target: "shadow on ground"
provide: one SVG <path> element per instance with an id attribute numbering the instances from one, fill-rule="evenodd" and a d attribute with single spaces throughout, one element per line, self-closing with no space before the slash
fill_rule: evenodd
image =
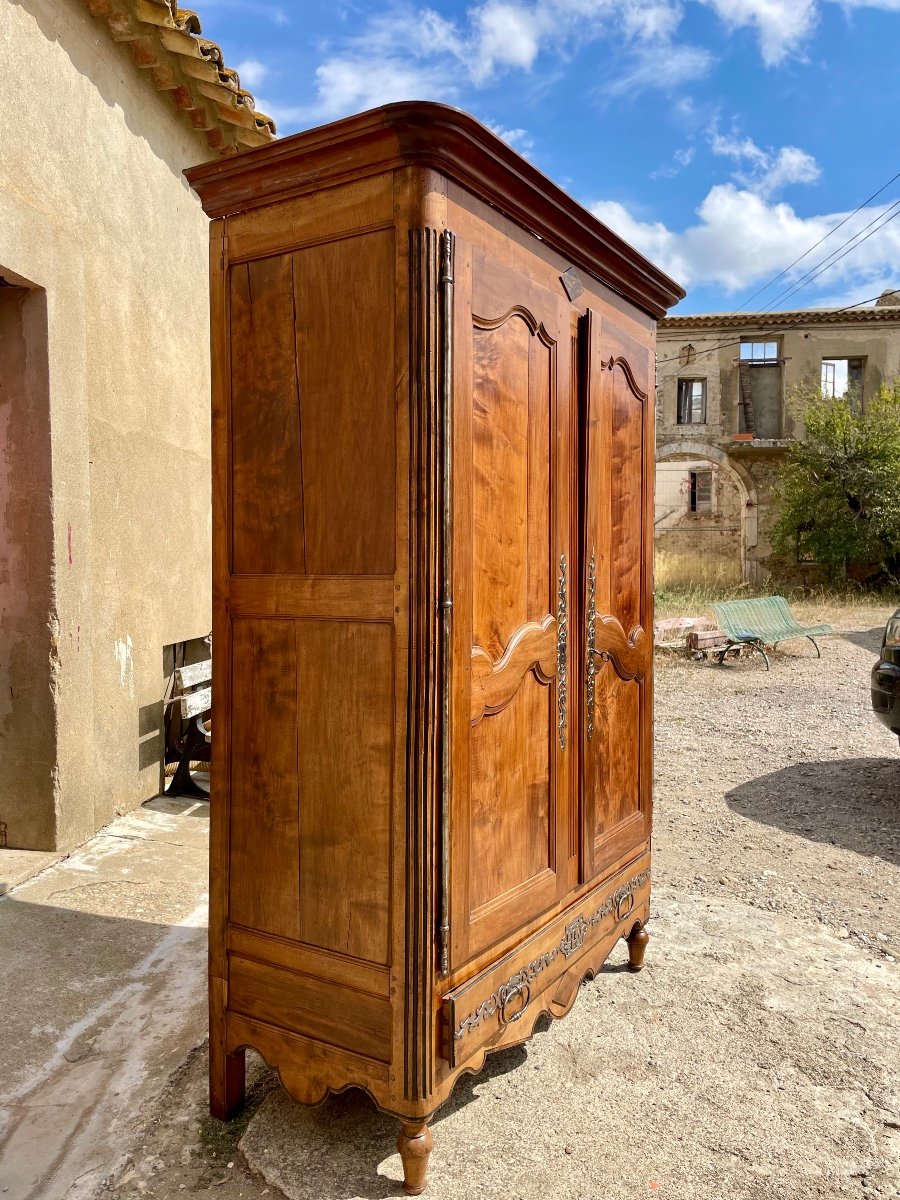
<path id="1" fill-rule="evenodd" d="M 303 1145 L 303 1173 L 316 1181 L 316 1193 L 320 1200 L 386 1200 L 400 1193 L 396 1178 L 375 1172 L 375 1164 L 382 1162 L 393 1150 L 400 1128 L 399 1119 L 379 1111 L 366 1093 L 355 1087 L 330 1097 L 313 1109 L 299 1105 L 281 1089 L 273 1090 L 264 1101 L 268 1109 L 266 1128 L 284 1129 L 293 1146 Z M 514 1046 L 488 1056 L 483 1069 L 476 1075 L 463 1075 L 448 1100 L 430 1122 L 437 1139 L 442 1122 L 490 1090 L 493 1082 L 524 1064 L 529 1056 L 526 1046 Z M 240 1145 L 246 1157 L 254 1161 L 254 1169 L 271 1161 L 276 1180 L 284 1169 L 277 1164 L 284 1151 L 281 1145 L 260 1143 L 252 1127 Z"/>
<path id="2" fill-rule="evenodd" d="M 726 800 L 730 808 L 744 816 L 820 843 L 837 845 L 864 855 L 875 855 L 887 861 L 900 864 L 900 758 L 899 754 L 892 758 L 864 758 L 799 763 L 756 778 L 727 792 Z"/>
<path id="3" fill-rule="evenodd" d="M 884 625 L 865 630 L 841 631 L 839 636 L 857 646 L 872 653 L 875 658 L 879 655 L 884 635 Z"/>

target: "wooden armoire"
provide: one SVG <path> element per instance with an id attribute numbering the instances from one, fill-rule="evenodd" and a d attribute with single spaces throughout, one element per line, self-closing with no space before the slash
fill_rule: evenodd
<path id="1" fill-rule="evenodd" d="M 388 106 L 187 172 L 211 220 L 214 632 L 210 997 L 211 1112 L 227 1118 L 243 1101 L 245 1047 L 262 1053 L 294 1097 L 308 1104 L 355 1085 L 399 1119 L 406 1192 L 421 1192 L 433 1139 L 427 1124 L 463 1072 L 479 1068 L 487 1052 L 527 1039 L 540 1013 L 563 1016 L 619 938 L 628 940 L 632 968 L 642 965 L 650 895 L 652 594 L 655 322 L 683 291 L 476 120 L 441 104 L 405 103 Z"/>

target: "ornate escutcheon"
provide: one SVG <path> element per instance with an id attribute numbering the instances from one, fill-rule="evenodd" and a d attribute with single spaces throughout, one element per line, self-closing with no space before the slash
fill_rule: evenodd
<path id="1" fill-rule="evenodd" d="M 557 630 L 557 685 L 559 724 L 559 740 L 561 750 L 566 748 L 567 710 L 567 670 L 568 626 L 567 591 L 567 562 L 565 552 L 560 557 L 558 592 Z"/>

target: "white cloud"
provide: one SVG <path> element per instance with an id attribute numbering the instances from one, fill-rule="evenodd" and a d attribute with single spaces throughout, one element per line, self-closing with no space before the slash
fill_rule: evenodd
<path id="1" fill-rule="evenodd" d="M 729 183 L 713 186 L 697 210 L 697 222 L 679 231 L 658 222 L 637 220 L 620 202 L 604 201 L 591 206 L 597 216 L 686 287 L 711 284 L 733 294 L 767 281 L 827 234 L 847 214 L 837 213 L 802 217 L 788 203 L 773 203 L 757 193 Z M 810 304 L 827 289 L 830 295 L 838 288 L 876 295 L 885 279 L 896 277 L 896 264 L 900 257 L 900 219 L 880 230 L 821 275 L 821 279 L 784 302 L 799 307 Z M 804 275 L 889 206 L 871 207 L 850 220 L 836 235 L 798 264 L 777 287 L 774 293 Z"/>
<path id="2" fill-rule="evenodd" d="M 821 177 L 821 170 L 814 157 L 796 146 L 784 146 L 777 150 L 760 148 L 750 137 L 742 136 L 734 129 L 729 134 L 723 134 L 714 121 L 707 131 L 710 148 L 714 155 L 729 158 L 748 167 L 735 172 L 734 179 L 748 190 L 768 198 L 775 195 L 788 185 L 814 183 Z"/>
<path id="3" fill-rule="evenodd" d="M 619 75 L 609 80 L 602 88 L 606 94 L 616 97 L 653 88 L 668 91 L 675 89 L 688 82 L 704 77 L 712 67 L 714 57 L 705 49 L 688 45 L 670 44 L 661 54 L 659 47 L 642 48 L 632 56 L 630 65 Z"/>
<path id="4" fill-rule="evenodd" d="M 758 34 L 762 58 L 767 66 L 775 66 L 797 52 L 802 44 L 811 34 L 817 21 L 818 11 L 816 0 L 701 0 L 702 3 L 713 9 L 722 21 L 732 28 L 755 28 Z"/>
<path id="5" fill-rule="evenodd" d="M 836 0 L 844 9 L 873 8 L 879 10 L 891 12 L 900 12 L 900 0 Z"/>
<path id="6" fill-rule="evenodd" d="M 316 70 L 316 81 L 318 100 L 315 110 L 318 116 L 330 117 L 379 106 L 394 101 L 440 94 L 449 97 L 454 93 L 451 81 L 445 78 L 440 67 L 436 65 L 430 67 L 416 62 L 406 63 L 397 58 L 370 59 L 364 62 L 356 58 L 335 57 L 321 64 Z"/>
<path id="7" fill-rule="evenodd" d="M 239 63 L 236 68 L 243 87 L 247 89 L 254 89 L 260 86 L 268 76 L 269 70 L 264 64 L 257 59 L 251 57 Z"/>
<path id="8" fill-rule="evenodd" d="M 606 86 L 615 96 L 652 86 L 670 89 L 708 73 L 713 59 L 707 50 L 675 41 L 682 16 L 680 0 L 481 0 L 458 24 L 427 8 L 401 7 L 370 19 L 361 32 L 340 44 L 316 70 L 317 99 L 308 111 L 311 116 L 331 118 L 365 105 L 376 105 L 401 98 L 454 99 L 463 84 L 481 88 L 509 71 L 531 72 L 542 55 L 566 55 L 588 42 L 605 36 L 615 39 L 618 60 L 625 65 L 620 75 Z"/>
<path id="9" fill-rule="evenodd" d="M 477 51 L 472 70 L 474 82 L 481 82 L 490 77 L 498 66 L 530 69 L 539 51 L 540 21 L 536 10 L 516 5 L 490 0 L 474 13 L 476 32 L 475 39 Z"/>
<path id="10" fill-rule="evenodd" d="M 390 8 L 360 23 L 355 33 L 331 45 L 315 73 L 316 97 L 305 107 L 282 107 L 289 123 L 333 118 L 364 106 L 375 106 L 399 99 L 429 98 L 456 101 L 462 88 L 482 88 L 511 72 L 530 73 L 551 54 L 564 59 L 589 43 L 605 38 L 615 52 L 597 87 L 605 95 L 619 98 L 652 88 L 676 93 L 689 82 L 706 76 L 715 64 L 709 49 L 678 40 L 687 0 L 478 0 L 457 20 L 450 20 L 428 7 L 415 7 L 415 0 L 394 0 Z M 748 29 L 757 35 L 763 60 L 771 67 L 799 54 L 815 28 L 823 4 L 840 3 L 845 9 L 878 8 L 900 12 L 900 0 L 691 0 L 713 14 L 730 30 Z M 798 164 L 785 161 L 776 180 L 780 185 L 802 169 Z M 673 110 L 684 116 L 689 102 L 684 96 L 673 98 Z M 235 0 L 207 0 L 223 5 Z"/>
<path id="11" fill-rule="evenodd" d="M 488 121 L 487 126 L 499 137 L 528 158 L 528 153 L 533 147 L 533 140 L 527 130 L 523 128 L 508 129 L 498 124 Z"/>
<path id="12" fill-rule="evenodd" d="M 824 3 L 836 3 L 847 12 L 869 8 L 889 12 L 900 12 L 900 0 L 699 0 L 699 2 L 714 10 L 719 18 L 732 29 L 754 29 L 758 37 L 761 55 L 765 64 L 770 67 L 779 65 L 789 58 L 801 54 L 803 45 L 812 34 L 817 24 Z"/>
<path id="13" fill-rule="evenodd" d="M 676 149 L 673 155 L 674 162 L 664 167 L 659 168 L 651 172 L 649 176 L 651 180 L 672 178 L 678 174 L 693 161 L 696 152 L 694 145 Z"/>
<path id="14" fill-rule="evenodd" d="M 780 149 L 775 159 L 770 164 L 761 178 L 757 181 L 755 189 L 760 195 L 769 196 L 777 194 L 784 186 L 795 184 L 807 184 L 816 182 L 821 177 L 821 170 L 814 157 L 801 149 L 793 146 L 785 146 Z"/>
<path id="15" fill-rule="evenodd" d="M 710 148 L 715 155 L 728 157 L 739 161 L 746 160 L 752 164 L 764 167 L 768 165 L 769 156 L 755 144 L 750 137 L 741 137 L 734 131 L 730 134 L 722 134 L 714 122 L 709 131 Z"/>

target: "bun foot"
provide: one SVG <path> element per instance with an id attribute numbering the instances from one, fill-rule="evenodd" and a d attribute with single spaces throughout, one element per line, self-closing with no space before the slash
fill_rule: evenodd
<path id="1" fill-rule="evenodd" d="M 419 1195 L 425 1190 L 428 1159 L 434 1144 L 433 1136 L 425 1121 L 404 1123 L 397 1141 L 397 1147 L 401 1156 L 404 1172 L 404 1193 L 413 1196 Z"/>
<path id="2" fill-rule="evenodd" d="M 637 922 L 626 939 L 629 953 L 629 959 L 628 966 L 630 971 L 637 972 L 643 969 L 645 953 L 650 937 L 645 927 L 641 922 Z"/>

